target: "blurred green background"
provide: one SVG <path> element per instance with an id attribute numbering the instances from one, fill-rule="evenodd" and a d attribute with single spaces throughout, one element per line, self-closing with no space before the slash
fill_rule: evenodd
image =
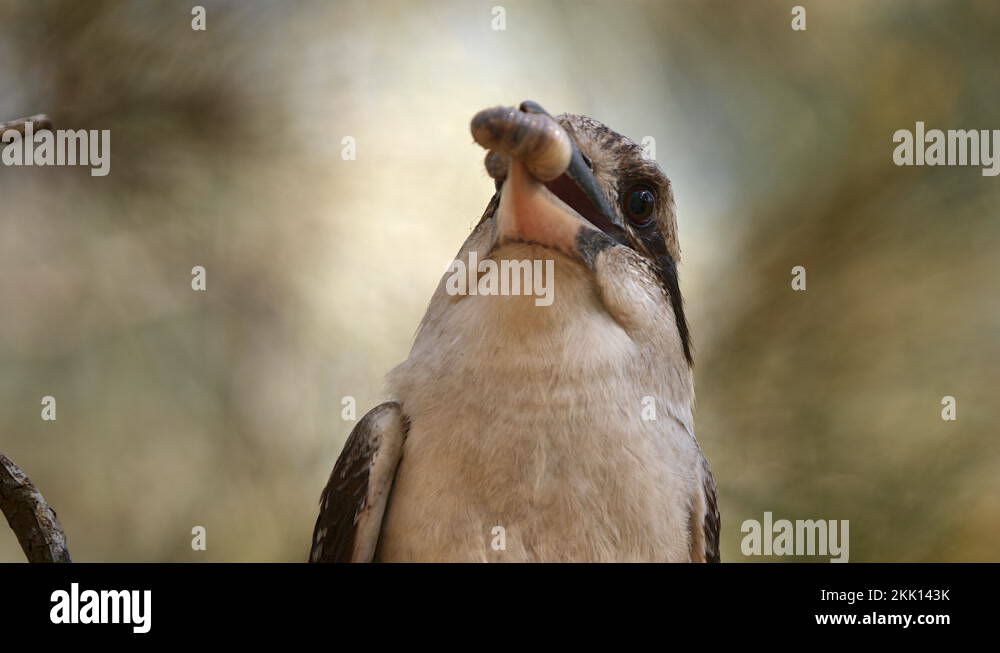
<path id="1" fill-rule="evenodd" d="M 738 561 L 744 519 L 850 519 L 851 561 L 1000 561 L 1000 261 L 1000 180 L 972 167 L 895 167 L 891 134 L 920 120 L 941 129 L 1000 129 L 1000 3 L 989 1 L 806 1 L 807 32 L 790 29 L 792 2 L 206 2 L 208 31 L 191 31 L 191 2 L 0 2 L 0 121 L 44 111 L 64 129 L 112 129 L 112 169 L 108 177 L 91 177 L 87 168 L 0 168 L 0 448 L 27 471 L 58 512 L 78 561 L 294 561 L 306 558 L 319 492 L 353 423 L 341 420 L 341 396 L 355 396 L 360 415 L 383 397 L 382 375 L 404 358 L 431 291 L 493 192 L 467 123 L 479 108 L 534 99 L 552 111 L 589 114 L 636 140 L 654 135 L 658 159 L 675 184 L 683 257 L 681 276 L 696 346 L 697 432 L 719 481 L 724 561 Z M 23 560 L 14 536 L 0 527 L 0 561 Z M 808 291 L 792 292 L 790 269 L 807 267 Z M 943 395 L 957 397 L 958 421 L 940 419 Z M 208 551 L 191 551 L 191 528 L 206 526 Z M 58 421 L 41 421 L 41 397 L 56 397 Z M 207 268 L 207 293 L 190 290 L 194 265 Z M 357 139 L 357 161 L 341 160 L 342 137 Z M 506 8 L 506 31 L 492 30 L 494 4 Z"/>

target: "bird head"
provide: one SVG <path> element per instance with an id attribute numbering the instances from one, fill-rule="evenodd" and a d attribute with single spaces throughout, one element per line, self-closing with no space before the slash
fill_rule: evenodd
<path id="1" fill-rule="evenodd" d="M 671 183 L 656 162 L 646 157 L 641 146 L 587 116 L 567 114 L 552 117 L 535 102 L 523 102 L 518 108 L 498 107 L 479 111 L 470 124 L 475 141 L 488 150 L 485 164 L 498 189 L 462 251 L 473 249 L 497 259 L 530 246 L 576 266 L 592 283 L 597 296 L 608 314 L 631 334 L 669 333 L 669 344 L 691 366 L 691 349 L 677 275 L 680 252 Z"/>

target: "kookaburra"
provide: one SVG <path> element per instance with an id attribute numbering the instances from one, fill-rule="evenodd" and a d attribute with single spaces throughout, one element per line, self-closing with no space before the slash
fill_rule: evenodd
<path id="1" fill-rule="evenodd" d="M 589 117 L 567 114 L 553 118 L 533 102 L 481 111 L 472 121 L 473 138 L 488 151 L 485 164 L 498 189 L 459 253 L 457 261 L 552 260 L 554 300 L 542 306 L 531 293 L 479 294 L 450 292 L 445 275 L 432 298 L 407 359 L 388 374 L 388 387 L 393 400 L 373 408 L 352 430 L 323 493 L 311 547 L 311 561 L 719 561 L 719 518 L 714 477 L 694 435 L 692 356 L 676 271 L 680 253 L 671 183 L 640 146 Z"/>

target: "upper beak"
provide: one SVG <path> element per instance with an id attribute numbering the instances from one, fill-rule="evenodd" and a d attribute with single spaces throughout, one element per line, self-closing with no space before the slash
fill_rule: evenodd
<path id="1" fill-rule="evenodd" d="M 543 183 L 532 177 L 518 159 L 513 159 L 501 192 L 499 212 L 501 236 L 536 242 L 571 253 L 576 253 L 580 230 L 599 230 L 618 243 L 625 243 L 625 229 L 586 161 L 575 140 L 570 134 L 572 150 L 569 166 L 563 174 L 550 181 Z M 549 114 L 537 103 L 526 101 L 519 106 L 522 112 Z"/>

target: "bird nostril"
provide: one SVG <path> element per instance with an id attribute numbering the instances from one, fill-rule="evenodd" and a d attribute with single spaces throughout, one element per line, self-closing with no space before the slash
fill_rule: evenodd
<path id="1" fill-rule="evenodd" d="M 581 155 L 583 159 L 584 162 L 591 171 L 593 171 L 593 166 L 592 161 L 589 156 L 588 156 L 581 151 Z"/>

